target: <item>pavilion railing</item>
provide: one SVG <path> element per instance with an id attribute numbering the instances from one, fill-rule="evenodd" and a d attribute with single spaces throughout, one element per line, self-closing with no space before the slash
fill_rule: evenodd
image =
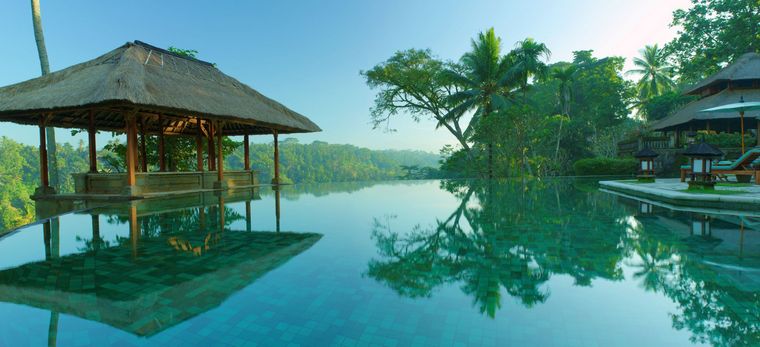
<path id="1" fill-rule="evenodd" d="M 641 137 L 636 139 L 620 141 L 617 145 L 617 152 L 619 157 L 633 156 L 638 151 L 644 148 L 649 148 L 654 150 L 659 149 L 670 149 L 675 148 L 674 138 L 666 136 L 650 136 L 648 137 Z"/>

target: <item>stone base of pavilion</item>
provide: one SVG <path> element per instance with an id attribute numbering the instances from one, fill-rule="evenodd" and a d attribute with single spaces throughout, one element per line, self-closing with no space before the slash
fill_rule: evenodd
<path id="1" fill-rule="evenodd" d="M 722 210 L 740 210 L 755 211 L 760 209 L 760 185 L 735 185 L 729 184 L 716 186 L 714 191 L 708 192 L 688 191 L 688 184 L 677 178 L 659 178 L 653 183 L 644 183 L 634 180 L 603 181 L 599 182 L 602 189 L 624 193 L 635 197 L 648 199 L 678 206 L 708 208 Z"/>
<path id="2" fill-rule="evenodd" d="M 178 172 L 152 172 L 135 174 L 136 184 L 130 188 L 127 184 L 127 174 L 121 174 L 83 173 L 74 175 L 75 193 L 93 195 L 103 194 L 108 195 L 121 195 L 133 197 L 139 197 L 157 193 L 214 190 L 238 187 L 254 186 L 259 184 L 257 176 L 259 172 L 252 170 L 228 171 L 224 170 L 224 178 L 220 182 L 216 171 Z"/>
<path id="3" fill-rule="evenodd" d="M 153 197 L 157 197 L 188 193 L 230 189 L 255 187 L 259 186 L 258 172 L 253 170 L 242 170 L 238 171 L 225 171 L 222 181 L 218 180 L 217 172 L 213 171 L 193 172 L 159 172 L 135 173 L 136 185 L 128 186 L 126 173 L 84 173 L 74 174 L 75 193 L 69 194 L 57 194 L 53 191 L 46 193 L 39 191 L 31 198 L 37 201 L 54 200 L 54 201 L 71 200 L 113 201 L 125 201 Z"/>

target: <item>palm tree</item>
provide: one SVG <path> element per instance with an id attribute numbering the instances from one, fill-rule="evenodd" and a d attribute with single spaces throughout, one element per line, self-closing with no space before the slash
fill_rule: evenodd
<path id="1" fill-rule="evenodd" d="M 554 68 L 551 72 L 551 77 L 559 82 L 558 91 L 558 98 L 560 107 L 562 114 L 558 131 L 555 152 L 555 161 L 557 160 L 559 149 L 562 129 L 564 117 L 569 117 L 570 107 L 570 103 L 572 99 L 572 86 L 576 74 L 578 70 L 578 66 L 574 64 L 559 66 Z"/>
<path id="2" fill-rule="evenodd" d="M 639 93 L 639 100 L 646 101 L 652 97 L 660 95 L 675 88 L 675 84 L 672 78 L 675 68 L 667 63 L 667 53 L 656 44 L 644 46 L 646 48 L 640 50 L 641 57 L 637 57 L 633 59 L 633 63 L 637 68 L 627 71 L 627 75 L 635 74 L 641 76 L 637 84 L 637 88 Z"/>
<path id="3" fill-rule="evenodd" d="M 42 26 L 40 6 L 39 0 L 31 0 L 34 33 L 41 67 L 41 72 L 43 76 L 50 72 L 49 63 L 44 38 Z M 50 174 L 49 175 L 51 187 L 57 187 L 59 181 L 56 148 L 55 129 L 49 126 L 46 130 L 46 140 Z"/>
<path id="4" fill-rule="evenodd" d="M 528 83 L 531 77 L 542 78 L 546 77 L 549 70 L 547 65 L 541 59 L 549 59 L 551 52 L 545 44 L 537 42 L 532 38 L 526 38 L 525 40 L 517 42 L 514 49 L 510 52 L 509 57 L 513 64 L 511 68 L 511 72 L 519 82 L 521 88 L 525 96 L 527 89 Z"/>
<path id="5" fill-rule="evenodd" d="M 492 27 L 485 32 L 479 33 L 478 38 L 471 41 L 472 50 L 464 55 L 461 59 L 462 71 L 446 70 L 446 76 L 463 89 L 451 95 L 450 100 L 457 105 L 450 113 L 456 115 L 472 109 L 476 110 L 472 120 L 465 131 L 466 136 L 471 136 L 474 127 L 480 119 L 491 116 L 493 112 L 505 106 L 507 102 L 506 97 L 509 93 L 510 88 L 514 81 L 509 78 L 509 61 L 501 53 L 501 39 L 496 36 Z M 488 178 L 493 178 L 493 143 L 489 141 L 488 145 Z"/>

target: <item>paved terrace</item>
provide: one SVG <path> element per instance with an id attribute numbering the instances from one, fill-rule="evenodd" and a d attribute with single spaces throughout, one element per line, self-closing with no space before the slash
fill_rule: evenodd
<path id="1" fill-rule="evenodd" d="M 687 191 L 688 185 L 675 178 L 671 179 L 658 179 L 653 183 L 640 183 L 634 180 L 601 181 L 600 186 L 604 189 L 627 193 L 634 196 L 652 199 L 676 205 L 695 207 L 705 207 L 721 209 L 746 210 L 760 210 L 760 185 L 742 184 L 733 182 L 721 183 L 715 186 L 715 191 L 706 193 L 701 192 Z"/>

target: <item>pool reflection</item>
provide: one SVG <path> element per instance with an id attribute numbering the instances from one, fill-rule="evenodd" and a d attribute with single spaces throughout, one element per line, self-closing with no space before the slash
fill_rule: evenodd
<path id="1" fill-rule="evenodd" d="M 441 183 L 441 187 L 459 199 L 459 205 L 448 217 L 430 221 L 429 225 L 417 225 L 411 230 L 398 231 L 394 226 L 395 215 L 381 215 L 374 219 L 372 234 L 379 255 L 368 262 L 366 275 L 386 285 L 405 298 L 433 297 L 437 288 L 459 283 L 461 291 L 472 298 L 473 305 L 483 314 L 494 319 L 501 309 L 505 293 L 530 308 L 551 299 L 550 277 L 560 275 L 572 276 L 575 286 L 593 286 L 596 280 L 622 281 L 633 280 L 644 290 L 663 294 L 676 303 L 679 310 L 671 315 L 673 328 L 690 330 L 693 342 L 729 345 L 760 343 L 760 216 L 713 214 L 673 210 L 647 202 L 606 194 L 587 194 L 595 185 L 580 181 L 555 180 L 549 181 L 487 183 L 458 181 Z"/>
<path id="2" fill-rule="evenodd" d="M 0 301 L 37 307 L 51 312 L 48 339 L 49 345 L 55 345 L 59 313 L 63 313 L 101 322 L 139 336 L 150 336 L 218 306 L 231 295 L 312 246 L 322 238 L 321 234 L 272 231 L 251 231 L 251 200 L 258 199 L 258 191 L 218 195 L 207 193 L 184 196 L 181 204 L 175 200 L 145 200 L 123 205 L 106 206 L 82 212 L 91 216 L 91 237 L 76 236 L 77 249 L 62 255 L 60 251 L 60 221 L 56 217 L 43 223 L 44 258 L 0 269 Z M 101 219 L 111 226 L 128 229 L 128 233 L 110 240 L 104 239 L 101 234 Z M 245 215 L 225 206 L 231 202 L 245 203 Z M 245 231 L 232 229 L 231 224 L 245 219 Z M 275 193 L 278 206 L 279 193 Z"/>

